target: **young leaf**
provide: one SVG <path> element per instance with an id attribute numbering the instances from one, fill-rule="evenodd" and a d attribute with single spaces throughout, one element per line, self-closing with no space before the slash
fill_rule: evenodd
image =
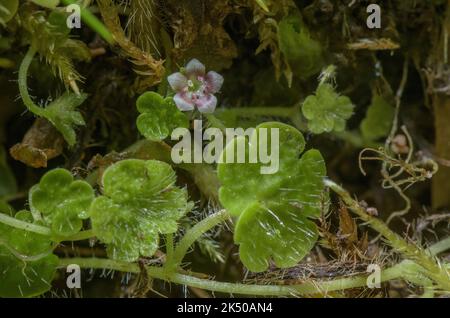
<path id="1" fill-rule="evenodd" d="M 249 141 L 242 136 L 236 138 L 228 144 L 222 155 L 221 162 L 218 166 L 218 174 L 222 184 L 219 193 L 220 200 L 224 207 L 237 218 L 234 238 L 236 243 L 240 244 L 240 257 L 245 266 L 251 271 L 258 272 L 266 270 L 271 258 L 277 266 L 283 268 L 293 266 L 301 260 L 315 244 L 318 234 L 316 225 L 308 219 L 320 217 L 324 187 L 322 181 L 326 173 L 325 163 L 319 151 L 313 149 L 308 151 L 299 159 L 300 155 L 304 150 L 305 142 L 302 134 L 291 126 L 279 123 L 266 123 L 258 126 Z M 268 144 L 272 145 L 270 136 L 273 129 L 279 129 L 279 140 L 275 140 L 274 148 L 269 147 L 268 153 L 273 152 L 279 145 L 279 170 L 274 174 L 261 174 L 261 163 L 249 163 L 249 155 L 257 146 L 264 127 L 268 133 Z M 241 142 L 246 145 L 247 163 L 226 163 L 226 153 Z"/>
<path id="2" fill-rule="evenodd" d="M 347 96 L 340 96 L 332 85 L 327 83 L 321 83 L 317 89 L 315 95 L 308 96 L 304 102 L 302 109 L 303 114 L 308 121 L 308 127 L 311 132 L 317 134 L 334 131 L 339 132 L 345 130 L 346 120 L 350 118 L 353 113 L 354 106 L 351 101 Z"/>
<path id="3" fill-rule="evenodd" d="M 291 68 L 292 72 L 301 78 L 305 79 L 319 72 L 324 64 L 322 49 L 321 43 L 312 38 L 310 33 L 306 26 L 303 22 L 300 14 L 296 14 L 285 17 L 279 24 L 278 33 L 278 40 L 280 49 L 284 55 Z"/>
<path id="4" fill-rule="evenodd" d="M 366 117 L 365 117 L 360 126 L 363 137 L 369 140 L 376 140 L 383 137 L 386 137 L 389 133 L 392 123 L 394 116 L 395 111 L 393 106 L 388 103 L 383 97 L 377 95 L 373 95 L 372 102 L 367 111 Z"/>
<path id="5" fill-rule="evenodd" d="M 88 210 L 94 198 L 94 192 L 91 186 L 87 182 L 79 180 L 74 181 L 70 172 L 64 169 L 56 169 L 49 172 L 43 176 L 39 184 L 35 185 L 30 191 L 29 196 L 29 202 L 31 210 L 36 219 L 43 217 L 44 221 L 51 226 L 53 233 L 58 236 L 68 236 L 76 234 L 82 227 L 82 219 L 88 218 Z"/>
<path id="6" fill-rule="evenodd" d="M 157 250 L 159 243 L 159 234 L 175 233 L 178 227 L 177 221 L 191 209 L 191 205 L 187 200 L 187 191 L 175 186 L 176 176 L 174 171 L 168 164 L 158 161 L 147 161 L 131 159 L 121 161 L 109 167 L 105 172 L 102 179 L 104 195 L 96 198 L 89 212 L 91 218 L 93 230 L 98 238 L 108 245 L 107 249 L 109 257 L 118 260 L 131 262 L 136 260 L 141 256 L 151 257 Z"/>
<path id="7" fill-rule="evenodd" d="M 74 110 L 84 102 L 87 97 L 86 93 L 78 95 L 73 93 L 66 92 L 48 105 L 44 109 L 42 116 L 51 122 L 61 133 L 69 146 L 73 146 L 76 142 L 76 135 L 74 126 L 81 126 L 86 124 L 80 112 Z"/>
<path id="8" fill-rule="evenodd" d="M 154 92 L 146 92 L 139 97 L 137 101 L 137 109 L 141 114 L 137 120 L 137 125 L 139 132 L 146 138 L 155 141 L 163 140 L 169 136 L 175 128 L 179 127 L 183 128 L 187 128 L 189 124 L 187 117 L 179 110 L 171 97 L 165 98 Z"/>
<path id="9" fill-rule="evenodd" d="M 58 259 L 55 255 L 51 254 L 52 248 L 52 243 L 47 237 L 34 233 L 0 224 L 0 297 L 30 297 L 37 296 L 49 290 L 58 265 Z M 33 218 L 30 212 L 26 211 L 22 211 L 17 213 L 15 217 L 22 221 L 33 223 Z"/>

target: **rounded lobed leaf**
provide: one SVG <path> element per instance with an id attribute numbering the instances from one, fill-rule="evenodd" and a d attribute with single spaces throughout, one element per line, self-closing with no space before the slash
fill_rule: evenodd
<path id="1" fill-rule="evenodd" d="M 349 98 L 345 96 L 340 96 L 332 85 L 327 83 L 324 83 L 319 85 L 315 94 L 307 97 L 303 104 L 302 109 L 303 114 L 308 121 L 308 127 L 310 131 L 317 134 L 334 131 L 339 132 L 345 130 L 346 121 L 352 116 L 353 112 L 354 106 Z"/>
<path id="2" fill-rule="evenodd" d="M 88 210 L 94 198 L 94 192 L 91 186 L 86 182 L 79 180 L 74 181 L 70 172 L 64 169 L 56 169 L 49 172 L 43 176 L 39 184 L 35 185 L 30 191 L 29 198 L 30 207 L 33 214 L 38 219 L 42 216 L 45 222 L 50 225 L 54 234 L 58 236 L 69 236 L 75 234 L 81 230 L 82 226 L 82 219 L 88 218 Z"/>
<path id="3" fill-rule="evenodd" d="M 285 204 L 280 205 L 273 203 L 255 203 L 246 209 L 237 222 L 235 230 L 235 239 L 236 243 L 240 244 L 239 253 L 241 259 L 248 269 L 254 272 L 259 272 L 264 271 L 268 268 L 271 257 L 275 265 L 280 268 L 285 268 L 294 266 L 311 251 L 318 238 L 318 231 L 316 226 L 313 222 L 302 216 L 300 210 Z"/>
<path id="4" fill-rule="evenodd" d="M 30 297 L 37 296 L 49 290 L 58 265 L 58 258 L 52 254 L 52 243 L 48 237 L 38 234 L 0 224 L 0 297 Z M 38 222 L 33 222 L 33 218 L 30 212 L 26 211 L 20 211 L 15 216 L 17 219 L 31 223 L 40 223 Z"/>
<path id="5" fill-rule="evenodd" d="M 306 145 L 302 134 L 291 126 L 279 123 L 266 123 L 258 126 L 250 138 L 238 137 L 229 143 L 223 153 L 218 168 L 218 174 L 222 184 L 219 193 L 219 198 L 223 206 L 232 214 L 237 217 L 234 239 L 240 246 L 240 257 L 245 266 L 252 271 L 258 272 L 266 269 L 271 258 L 278 267 L 289 267 L 300 261 L 313 246 L 317 238 L 317 230 L 315 224 L 307 219 L 320 217 L 325 198 L 323 182 L 326 172 L 325 163 L 319 151 L 313 149 L 306 152 L 300 157 Z M 260 168 L 264 165 L 260 162 L 252 163 L 248 160 L 244 163 L 226 163 L 226 156 L 231 147 L 235 147 L 242 141 L 246 146 L 246 159 L 255 150 L 259 152 L 259 139 L 266 134 L 270 136 L 273 129 L 278 129 L 280 139 L 274 143 L 268 137 L 269 153 L 276 152 L 277 146 L 279 151 L 278 171 L 273 174 L 262 174 Z"/>
<path id="6" fill-rule="evenodd" d="M 89 212 L 94 230 L 98 238 L 108 245 L 108 255 L 113 259 L 131 262 L 136 260 L 141 256 L 151 257 L 157 250 L 159 243 L 159 234 L 174 233 L 178 227 L 177 221 L 191 209 L 191 205 L 187 199 L 187 190 L 175 187 L 176 175 L 170 165 L 159 161 L 146 161 L 134 159 L 121 161 L 109 167 L 103 175 L 103 195 L 95 199 Z"/>
<path id="7" fill-rule="evenodd" d="M 187 117 L 179 110 L 171 97 L 165 98 L 154 92 L 146 92 L 137 99 L 137 109 L 141 114 L 137 120 L 137 125 L 139 132 L 146 138 L 155 141 L 159 141 L 167 138 L 175 128 L 187 128 L 189 124 Z"/>

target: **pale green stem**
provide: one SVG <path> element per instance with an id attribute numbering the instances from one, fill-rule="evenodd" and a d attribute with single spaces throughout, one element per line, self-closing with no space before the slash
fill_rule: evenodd
<path id="1" fill-rule="evenodd" d="M 390 230 L 386 224 L 380 220 L 368 214 L 364 208 L 355 200 L 351 197 L 349 193 L 340 186 L 328 179 L 325 180 L 325 185 L 338 194 L 350 209 L 375 230 L 387 239 L 389 243 L 397 252 L 402 254 L 407 258 L 413 260 L 425 269 L 425 274 L 431 279 L 438 284 L 445 290 L 450 291 L 450 281 L 449 274 L 433 257 L 429 256 L 427 252 L 420 247 L 407 242 L 397 234 Z"/>
<path id="2" fill-rule="evenodd" d="M 52 237 L 56 241 L 78 241 L 88 239 L 95 236 L 95 234 L 93 230 L 82 231 L 71 236 L 63 237 L 57 236 L 56 238 L 53 234 L 50 228 L 20 220 L 2 213 L 0 213 L 0 223 L 2 223 L 12 227 L 34 233 Z"/>
<path id="3" fill-rule="evenodd" d="M 176 247 L 173 256 L 170 261 L 167 262 L 165 267 L 170 271 L 176 270 L 180 264 L 187 253 L 190 247 L 203 235 L 214 227 L 230 218 L 230 216 L 226 210 L 222 210 L 218 212 L 210 215 L 198 223 L 187 231 Z"/>
<path id="4" fill-rule="evenodd" d="M 199 278 L 184 274 L 167 272 L 164 268 L 159 267 L 150 266 L 145 269 L 150 278 L 165 280 L 165 281 L 216 292 L 235 294 L 263 296 L 283 296 L 300 295 L 325 294 L 334 291 L 339 291 L 352 288 L 366 287 L 368 275 L 360 275 L 351 277 L 328 280 L 308 280 L 299 284 L 287 285 L 265 285 L 234 283 L 220 282 Z M 141 270 L 137 264 L 120 262 L 109 259 L 87 258 L 69 258 L 67 259 L 60 259 L 60 267 L 65 267 L 71 264 L 76 264 L 83 268 L 106 269 L 140 274 Z M 397 279 L 404 278 L 404 273 L 410 266 L 412 262 L 403 262 L 381 272 L 381 282 Z"/>
<path id="5" fill-rule="evenodd" d="M 170 233 L 165 235 L 166 249 L 166 264 L 171 262 L 173 257 L 174 249 L 174 237 L 172 233 Z"/>
<path id="6" fill-rule="evenodd" d="M 27 80 L 27 76 L 29 67 L 36 53 L 36 49 L 31 45 L 28 50 L 24 58 L 23 59 L 19 69 L 19 75 L 18 79 L 20 95 L 26 107 L 33 113 L 39 116 L 43 116 L 45 110 L 34 103 L 30 96 L 28 91 Z"/>
<path id="7" fill-rule="evenodd" d="M 26 222 L 7 215 L 2 213 L 0 213 L 0 223 L 2 223 L 10 226 L 16 228 L 35 233 L 47 236 L 51 236 L 51 231 L 49 228 L 42 226 Z"/>

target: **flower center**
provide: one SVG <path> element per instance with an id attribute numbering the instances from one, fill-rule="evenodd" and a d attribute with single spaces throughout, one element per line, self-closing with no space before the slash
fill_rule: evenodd
<path id="1" fill-rule="evenodd" d="M 197 98 L 201 95 L 205 94 L 206 83 L 204 79 L 201 77 L 197 77 L 199 78 L 192 78 L 188 80 L 187 85 L 188 91 L 193 95 L 197 96 Z"/>

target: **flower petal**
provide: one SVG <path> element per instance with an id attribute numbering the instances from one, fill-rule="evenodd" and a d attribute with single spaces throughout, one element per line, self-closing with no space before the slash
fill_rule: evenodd
<path id="1" fill-rule="evenodd" d="M 206 71 L 205 67 L 200 61 L 196 59 L 192 59 L 186 66 L 185 68 L 187 76 L 190 77 L 193 75 L 196 76 L 204 76 Z"/>
<path id="2" fill-rule="evenodd" d="M 223 76 L 213 71 L 211 71 L 207 73 L 206 77 L 206 81 L 208 89 L 209 92 L 213 94 L 217 93 L 221 88 L 223 84 L 224 80 Z"/>
<path id="3" fill-rule="evenodd" d="M 182 111 L 190 111 L 194 109 L 194 103 L 188 98 L 186 94 L 181 93 L 177 93 L 174 97 L 174 101 L 179 109 Z"/>
<path id="4" fill-rule="evenodd" d="M 174 91 L 179 92 L 181 91 L 188 86 L 188 81 L 186 77 L 182 73 L 178 72 L 171 74 L 167 79 L 169 83 L 169 84 Z"/>
<path id="5" fill-rule="evenodd" d="M 202 113 L 212 113 L 214 112 L 217 105 L 217 98 L 213 95 L 209 94 L 211 95 L 205 95 L 199 99 L 197 100 L 196 104 L 198 108 L 198 110 Z"/>

